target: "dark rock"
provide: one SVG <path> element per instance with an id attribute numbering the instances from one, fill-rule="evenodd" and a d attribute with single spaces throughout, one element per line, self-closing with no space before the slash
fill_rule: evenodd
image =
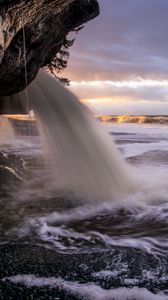
<path id="1" fill-rule="evenodd" d="M 13 154 L 9 154 L 2 152 L 0 152 L 0 188 L 1 186 L 0 193 L 0 199 L 4 198 L 9 197 L 9 194 L 15 191 L 24 181 L 24 162 L 20 157 Z M 2 206 L 1 209 L 2 211 Z"/>
<path id="2" fill-rule="evenodd" d="M 66 36 L 71 31 L 82 24 L 96 17 L 99 13 L 99 8 L 97 0 L 16 0 L 0 0 L 0 96 L 6 96 L 17 93 L 25 88 L 27 84 L 34 80 L 40 68 L 50 62 L 55 56 L 60 49 Z M 23 28 L 25 28 L 27 71 L 27 83 L 25 80 L 24 49 L 23 44 Z"/>

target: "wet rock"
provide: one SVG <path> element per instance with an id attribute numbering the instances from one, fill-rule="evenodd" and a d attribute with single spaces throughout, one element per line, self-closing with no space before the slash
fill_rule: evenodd
<path id="1" fill-rule="evenodd" d="M 0 153 L 0 196 L 8 196 L 8 192 L 9 193 L 17 189 L 18 186 L 24 182 L 24 161 L 18 156 L 12 154 L 8 154 L 1 152 Z"/>
<path id="2" fill-rule="evenodd" d="M 97 0 L 26 0 L 1 0 L 0 3 L 0 96 L 6 96 L 17 93 L 25 88 L 27 84 L 34 80 L 40 68 L 50 62 L 55 56 L 61 47 L 67 34 L 75 28 L 99 15 L 99 8 Z M 25 80 L 25 74 L 23 34 L 25 28 L 27 71 L 27 83 Z"/>

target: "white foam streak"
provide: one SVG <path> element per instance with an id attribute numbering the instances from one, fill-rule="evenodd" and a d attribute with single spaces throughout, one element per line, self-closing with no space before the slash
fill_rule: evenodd
<path id="1" fill-rule="evenodd" d="M 9 281 L 15 284 L 19 284 L 24 285 L 29 288 L 36 287 L 42 287 L 57 288 L 62 290 L 68 293 L 73 296 L 79 297 L 83 300 L 167 300 L 168 296 L 164 295 L 163 293 L 155 295 L 146 289 L 142 288 L 135 287 L 131 289 L 127 288 L 120 288 L 116 289 L 106 290 L 92 283 L 86 284 L 81 284 L 77 282 L 66 281 L 62 279 L 53 277 L 49 278 L 37 277 L 33 275 L 26 275 L 22 274 L 20 275 L 12 276 L 4 278 L 3 281 Z"/>
<path id="2" fill-rule="evenodd" d="M 161 142 L 146 143 L 144 142 L 143 144 L 137 143 L 132 144 L 131 142 L 126 145 L 123 145 L 120 147 L 123 151 L 125 157 L 132 157 L 136 156 L 141 155 L 150 151 L 167 151 L 168 149 L 168 142 L 166 141 L 159 141 Z"/>
<path id="3" fill-rule="evenodd" d="M 145 236 L 141 237 L 131 236 L 124 236 L 120 235 L 116 236 L 111 235 L 109 231 L 101 233 L 101 230 L 91 229 L 87 229 L 87 231 L 81 232 L 77 230 L 73 226 L 73 221 L 82 221 L 84 228 L 89 219 L 93 219 L 95 217 L 100 223 L 104 214 L 114 216 L 119 214 L 120 208 L 125 208 L 125 223 L 122 222 L 123 226 L 127 226 L 128 230 L 138 224 L 143 224 L 149 222 L 161 222 L 166 225 L 168 213 L 167 204 L 164 204 L 159 206 L 154 206 L 142 204 L 139 206 L 132 202 L 128 204 L 128 201 L 119 205 L 106 204 L 97 206 L 97 210 L 94 206 L 79 207 L 66 213 L 53 213 L 41 218 L 30 219 L 25 225 L 26 230 L 23 228 L 19 229 L 22 235 L 25 231 L 25 236 L 30 232 L 31 228 L 35 231 L 38 237 L 44 242 L 60 251 L 71 252 L 71 251 L 76 252 L 89 248 L 90 249 L 97 249 L 101 248 L 106 249 L 117 246 L 122 247 L 126 247 L 140 249 L 148 253 L 156 254 L 161 253 L 161 247 L 163 247 L 163 253 L 168 247 L 167 239 L 166 241 L 163 237 L 158 238 Z"/>

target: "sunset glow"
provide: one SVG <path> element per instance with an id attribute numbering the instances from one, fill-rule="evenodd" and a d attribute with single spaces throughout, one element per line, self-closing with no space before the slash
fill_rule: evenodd
<path id="1" fill-rule="evenodd" d="M 117 113 L 122 115 L 124 109 L 130 113 L 163 113 L 168 114 L 168 81 L 167 77 L 168 71 L 168 63 L 167 50 L 168 46 L 167 33 L 168 28 L 167 15 L 168 3 L 165 1 L 156 1 L 154 6 L 152 0 L 145 1 L 129 0 L 131 1 L 105 0 L 100 0 L 101 13 L 98 18 L 88 23 L 77 38 L 71 50 L 71 55 L 68 67 L 64 75 L 71 80 L 71 84 L 70 89 L 82 99 L 94 106 L 99 112 L 101 104 L 102 113 L 107 112 L 107 106 L 112 111 L 115 104 L 116 110 L 118 105 Z M 121 103 L 124 103 L 124 108 L 122 107 Z M 104 111 L 104 105 L 106 106 Z"/>
<path id="2" fill-rule="evenodd" d="M 134 89 L 142 87 L 168 87 L 168 80 L 149 80 L 139 79 L 139 80 L 121 81 L 81 81 L 72 81 L 71 84 L 72 87 L 84 87 L 88 88 L 89 87 L 93 87 L 97 88 L 109 86 L 120 88 L 128 87 L 129 88 Z"/>

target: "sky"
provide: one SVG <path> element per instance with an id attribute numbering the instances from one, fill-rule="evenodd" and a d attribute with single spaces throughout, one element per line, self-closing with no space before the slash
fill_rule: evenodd
<path id="1" fill-rule="evenodd" d="M 98 0 L 100 7 L 100 16 L 86 24 L 83 30 L 77 35 L 76 40 L 70 51 L 71 55 L 67 69 L 63 75 L 71 80 L 71 84 L 70 89 L 93 110 L 95 114 L 168 114 L 168 0 Z"/>

